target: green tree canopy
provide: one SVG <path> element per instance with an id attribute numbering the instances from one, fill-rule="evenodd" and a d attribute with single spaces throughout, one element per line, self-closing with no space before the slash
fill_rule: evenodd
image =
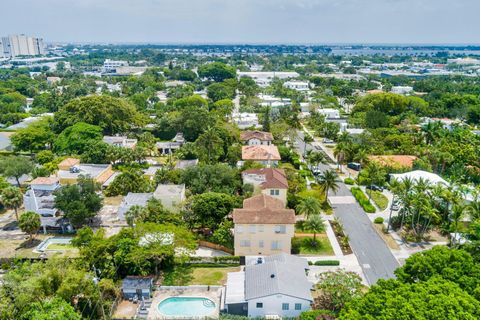
<path id="1" fill-rule="evenodd" d="M 224 63 L 218 62 L 214 62 L 212 63 L 204 64 L 198 68 L 198 73 L 201 78 L 207 78 L 216 82 L 221 82 L 227 79 L 236 78 L 236 72 L 235 68 Z"/>
<path id="2" fill-rule="evenodd" d="M 88 96 L 73 100 L 60 108 L 54 115 L 54 127 L 57 132 L 61 132 L 66 128 L 79 122 L 83 122 L 98 126 L 103 129 L 103 133 L 109 135 L 126 132 L 133 128 L 141 125 L 145 122 L 143 117 L 132 104 L 122 99 L 103 95 L 101 96 Z"/>
<path id="3" fill-rule="evenodd" d="M 102 137 L 102 130 L 99 126 L 93 125 L 88 124 L 83 122 L 79 122 L 71 126 L 66 128 L 60 133 L 55 141 L 54 146 L 54 151 L 60 154 L 72 155 L 74 154 L 79 155 L 83 154 L 91 145 L 101 141 Z"/>

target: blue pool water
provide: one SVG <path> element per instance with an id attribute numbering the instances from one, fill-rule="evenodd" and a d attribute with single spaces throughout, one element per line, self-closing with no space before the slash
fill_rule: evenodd
<path id="1" fill-rule="evenodd" d="M 199 297 L 171 297 L 159 302 L 158 309 L 161 314 L 165 316 L 180 317 L 203 317 L 211 315 L 215 311 L 216 307 L 215 303 L 211 300 L 207 298 Z"/>

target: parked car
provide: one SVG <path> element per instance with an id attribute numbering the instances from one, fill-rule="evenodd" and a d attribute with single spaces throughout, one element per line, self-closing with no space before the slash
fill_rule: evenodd
<path id="1" fill-rule="evenodd" d="M 356 171 L 360 171 L 361 169 L 361 164 L 359 163 L 353 162 L 349 162 L 348 164 L 347 162 L 347 167 L 351 169 Z"/>
<path id="2" fill-rule="evenodd" d="M 323 141 L 323 143 L 330 144 L 334 143 L 334 141 L 330 139 L 324 138 Z"/>
<path id="3" fill-rule="evenodd" d="M 369 185 L 365 187 L 367 188 L 365 189 L 376 191 L 383 192 L 383 187 L 375 185 Z"/>
<path id="4" fill-rule="evenodd" d="M 391 206 L 391 210 L 394 211 L 398 211 L 400 209 L 399 204 L 397 204 L 393 203 Z"/>

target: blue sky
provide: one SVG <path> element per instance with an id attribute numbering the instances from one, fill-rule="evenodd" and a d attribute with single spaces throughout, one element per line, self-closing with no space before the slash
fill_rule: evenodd
<path id="1" fill-rule="evenodd" d="M 307 43 L 311 44 L 336 43 L 480 43 L 480 0 L 475 0 L 2 0 L 1 8 L 0 33 L 5 34 L 23 33 L 43 37 L 46 41 L 81 42 L 198 43 Z"/>

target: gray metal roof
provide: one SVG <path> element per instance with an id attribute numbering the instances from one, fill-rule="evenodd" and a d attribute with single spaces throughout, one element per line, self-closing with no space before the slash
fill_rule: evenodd
<path id="1" fill-rule="evenodd" d="M 129 192 L 124 198 L 118 210 L 118 215 L 119 219 L 123 220 L 125 214 L 132 206 L 137 205 L 142 206 L 142 207 L 146 206 L 148 201 L 153 197 L 153 193 L 133 193 Z"/>
<path id="2" fill-rule="evenodd" d="M 308 261 L 306 259 L 296 256 L 284 253 L 280 253 L 280 254 L 273 255 L 264 257 L 263 260 L 266 263 L 275 261 L 285 263 L 292 265 L 294 265 L 297 267 L 305 269 L 309 269 Z"/>
<path id="3" fill-rule="evenodd" d="M 274 260 L 260 264 L 247 266 L 245 268 L 245 300 L 249 300 L 272 295 L 281 294 L 312 301 L 311 291 L 312 285 L 307 278 L 305 268 L 297 261 L 294 262 L 288 258 L 284 261 Z"/>

